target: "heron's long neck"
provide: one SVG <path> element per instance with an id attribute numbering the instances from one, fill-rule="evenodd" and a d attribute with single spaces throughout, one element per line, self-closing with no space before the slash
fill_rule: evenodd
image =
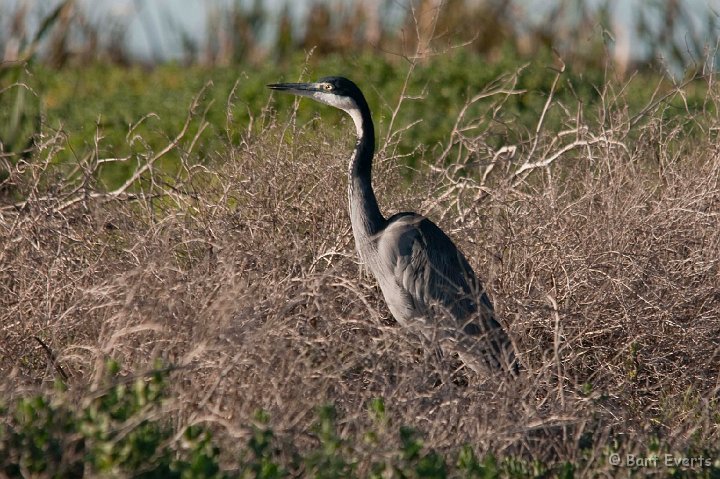
<path id="1" fill-rule="evenodd" d="M 375 147 L 374 128 L 369 109 L 366 105 L 360 105 L 360 109 L 349 112 L 355 123 L 358 135 L 358 142 L 349 166 L 349 201 L 350 215 L 357 248 L 363 257 L 365 246 L 370 246 L 373 237 L 385 226 L 386 221 L 381 213 L 372 187 L 371 176 L 372 161 Z"/>

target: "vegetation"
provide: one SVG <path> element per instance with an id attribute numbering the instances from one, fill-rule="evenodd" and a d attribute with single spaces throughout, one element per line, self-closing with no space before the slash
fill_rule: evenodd
<path id="1" fill-rule="evenodd" d="M 427 447 L 419 434 L 406 426 L 398 429 L 398 445 L 390 449 L 379 440 L 388 435 L 388 421 L 383 400 L 378 398 L 368 401 L 367 413 L 370 420 L 366 430 L 356 432 L 349 437 L 341 437 L 338 430 L 336 412 L 332 406 L 319 407 L 310 433 L 312 444 L 304 450 L 287 444 L 280 450 L 266 413 L 258 411 L 252 425 L 244 428 L 239 435 L 247 442 L 238 457 L 224 461 L 208 427 L 199 424 L 176 428 L 163 419 L 172 403 L 166 382 L 169 370 L 157 368 L 137 377 L 119 377 L 120 366 L 111 360 L 105 367 L 107 374 L 99 391 L 75 401 L 62 382 L 58 382 L 51 397 L 41 395 L 20 399 L 0 436 L 0 457 L 3 474 L 8 477 L 79 477 L 84 475 L 122 477 L 262 478 L 266 479 L 296 476 L 331 478 L 371 477 L 428 478 L 462 477 L 479 478 L 573 477 L 575 472 L 587 466 L 591 457 L 585 449 L 590 442 L 580 443 L 581 454 L 576 463 L 564 462 L 550 468 L 541 462 L 509 457 L 499 460 L 490 452 L 480 461 L 470 445 L 461 446 L 452 458 Z M 720 470 L 720 465 L 702 454 L 693 458 L 699 463 L 685 468 L 679 463 L 687 454 L 680 456 L 664 453 L 658 440 L 642 459 L 666 466 L 668 473 L 680 476 L 714 477 Z M 619 449 L 617 440 L 604 448 L 602 460 L 609 463 Z M 667 461 L 678 461 L 678 465 L 667 467 Z M 630 469 L 640 473 L 644 464 Z M 360 459 L 369 456 L 370 461 Z"/>
<path id="2" fill-rule="evenodd" d="M 625 476 L 720 477 L 718 371 L 720 367 L 720 158 L 717 145 L 719 92 L 713 72 L 690 71 L 684 83 L 646 67 L 627 80 L 583 58 L 571 61 L 540 45 L 528 59 L 511 39 L 489 51 L 473 45 L 415 59 L 369 53 L 283 54 L 282 62 L 257 65 L 248 51 L 238 66 L 164 64 L 151 68 L 107 62 L 53 62 L 38 57 L 0 69 L 0 407 L 0 475 L 15 477 L 548 477 Z M 455 239 L 485 283 L 525 367 L 521 378 L 478 377 L 453 357 L 438 358 L 432 345 L 394 324 L 375 283 L 358 266 L 345 206 L 346 161 L 353 144 L 349 121 L 336 112 L 269 94 L 266 82 L 318 77 L 329 72 L 352 75 L 368 94 L 379 127 L 375 184 L 384 213 L 413 209 L 428 215 Z"/>
<path id="3" fill-rule="evenodd" d="M 10 171 L 2 210 L 2 345 L 3 395 L 9 411 L 3 438 L 9 472 L 81 466 L 66 451 L 81 448 L 86 470 L 109 471 L 123 463 L 132 428 L 157 443 L 151 466 L 180 471 L 201 459 L 226 474 L 259 467 L 247 431 L 258 411 L 265 411 L 274 440 L 267 467 L 288 471 L 311 466 L 366 477 L 382 466 L 400 476 L 438 477 L 467 474 L 455 464 L 472 451 L 480 467 L 528 476 L 612 473 L 609 455 L 703 457 L 714 465 L 679 469 L 678 474 L 716 475 L 718 410 L 713 372 L 717 370 L 719 230 L 717 214 L 720 168 L 712 133 L 718 125 L 713 106 L 698 114 L 665 116 L 666 104 L 656 104 L 639 123 L 615 102 L 606 105 L 611 128 L 575 123 L 570 133 L 540 126 L 501 149 L 490 145 L 488 129 L 466 129 L 476 119 L 460 117 L 434 161 L 414 174 L 412 183 L 404 183 L 399 134 L 382 143 L 375 181 L 386 212 L 415 208 L 437 220 L 460 244 L 484 279 L 500 314 L 509 326 L 527 373 L 518 381 L 475 377 L 448 358 L 440 361 L 422 341 L 393 324 L 375 284 L 359 274 L 348 226 L 343 184 L 350 140 L 320 130 L 326 119 L 305 123 L 266 112 L 253 117 L 255 127 L 219 137 L 222 147 L 206 156 L 192 148 L 204 111 L 196 103 L 179 133 L 158 150 L 149 147 L 135 179 L 109 191 L 93 181 L 105 158 L 87 155 L 75 164 L 55 161 L 67 138 L 50 135 Z M 132 384 L 157 356 L 169 365 L 163 399 L 132 399 L 115 418 L 115 383 L 103 383 L 108 356 L 124 365 L 114 382 Z M 336 445 L 318 442 L 319 405 L 333 404 Z M 64 453 L 23 456 L 27 444 L 36 442 Z M 90 436 L 97 406 L 113 419 L 97 421 L 109 436 Z M 183 159 L 172 177 L 160 161 L 173 150 Z M 377 425 L 367 408 L 382 397 L 385 421 Z M 185 448 L 180 440 L 187 429 L 203 432 Z M 562 123 L 566 128 L 584 117 L 569 109 Z M 45 389 L 58 378 L 67 383 L 67 393 Z M 111 459 L 86 455 L 95 446 L 107 452 Z M 142 454 L 135 463 L 150 464 Z"/>
<path id="4" fill-rule="evenodd" d="M 282 79 L 313 78 L 321 73 L 303 73 L 301 56 L 293 69 L 273 67 L 250 73 L 250 68 L 224 67 L 212 69 L 167 65 L 148 71 L 138 67 L 127 69 L 102 64 L 76 69 L 53 71 L 42 65 L 31 65 L 15 72 L 18 85 L 0 96 L 0 119 L 6 127 L 1 137 L 6 138 L 5 149 L 17 153 L 28 150 L 42 130 L 66 136 L 66 146 L 56 154 L 56 162 L 76 163 L 88 155 L 126 159 L 104 165 L 97 179 L 107 188 L 114 188 L 127 180 L 136 167 L 128 158 L 161 149 L 183 126 L 188 106 L 202 89 L 197 108 L 203 112 L 202 121 L 190 126 L 199 158 L 221 151 L 229 134 L 232 144 L 239 144 L 243 130 L 262 127 L 251 120 L 263 109 L 291 110 L 301 124 L 313 122 L 319 130 L 327 124 L 314 122 L 319 111 L 309 108 L 292 109 L 293 99 L 281 96 L 271 99 L 264 85 Z M 554 130 L 563 128 L 563 110 L 581 102 L 585 124 L 602 127 L 609 119 L 604 107 L 609 100 L 637 115 L 653 100 L 671 94 L 665 103 L 665 115 L 680 115 L 710 107 L 704 81 L 695 81 L 684 87 L 682 96 L 674 94 L 677 86 L 667 78 L 646 72 L 624 85 L 616 83 L 615 88 L 624 90 L 621 96 L 607 88 L 612 85 L 600 70 L 580 73 L 568 67 L 557 84 L 552 55 L 548 50 L 528 63 L 509 54 L 504 60 L 489 65 L 480 57 L 461 51 L 414 66 L 405 86 L 407 67 L 398 62 L 367 55 L 348 60 L 338 56 L 324 57 L 311 67 L 313 72 L 344 72 L 366 88 L 381 138 L 387 138 L 399 124 L 405 128 L 396 145 L 405 162 L 414 167 L 425 158 L 437 157 L 465 102 L 476 95 L 507 87 L 512 93 L 502 99 L 502 108 L 493 110 L 492 105 L 500 106 L 494 94 L 474 102 L 462 113 L 476 118 L 478 128 L 486 129 L 487 141 L 495 148 L 516 141 L 535 128 L 538 113 L 552 93 L 558 108 L 549 110 L 545 123 Z M 180 151 L 171 153 L 162 161 L 170 175 L 175 171 L 182 155 Z M 343 118 L 341 112 L 323 111 L 323 115 L 336 122 Z M 400 101 L 403 107 L 395 111 Z"/>
<path id="5" fill-rule="evenodd" d="M 453 476 L 486 478 L 508 475 L 514 477 L 530 477 L 550 472 L 540 464 L 517 460 L 498 461 L 491 453 L 481 463 L 468 445 L 460 449 L 455 462 L 425 447 L 421 438 L 413 429 L 401 428 L 398 434 L 400 442 L 398 450 L 386 450 L 378 442 L 378 434 L 385 434 L 387 420 L 382 399 L 369 402 L 368 412 L 372 423 L 371 428 L 352 440 L 344 439 L 338 435 L 335 410 L 332 406 L 320 407 L 312 431 L 315 446 L 303 452 L 277 449 L 266 413 L 257 412 L 254 423 L 243 431 L 246 448 L 222 470 L 219 450 L 206 427 L 199 425 L 189 426 L 180 431 L 161 419 L 169 401 L 166 383 L 168 369 L 155 369 L 142 376 L 131 378 L 118 377 L 119 365 L 111 360 L 107 365 L 109 373 L 102 388 L 93 395 L 83 398 L 80 405 L 71 401 L 71 396 L 60 383 L 52 398 L 41 395 L 20 400 L 9 423 L 10 427 L 0 437 L 0 455 L 5 476 L 79 477 L 83 474 L 142 477 L 244 478 L 253 477 L 268 479 L 301 475 L 328 478 L 375 477 L 407 477 L 432 478 Z M 367 454 L 367 450 L 382 451 L 367 470 L 359 470 L 358 454 Z M 565 465 L 561 472 L 572 472 L 571 465 Z"/>

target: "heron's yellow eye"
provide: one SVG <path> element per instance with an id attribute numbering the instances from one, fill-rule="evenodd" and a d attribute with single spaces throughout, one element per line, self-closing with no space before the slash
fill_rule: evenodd
<path id="1" fill-rule="evenodd" d="M 323 89 L 327 91 L 331 91 L 333 89 L 333 85 L 329 83 L 325 83 L 324 85 L 323 83 Z"/>

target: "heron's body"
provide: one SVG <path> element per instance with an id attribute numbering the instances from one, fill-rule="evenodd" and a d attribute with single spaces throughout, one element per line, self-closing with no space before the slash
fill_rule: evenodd
<path id="1" fill-rule="evenodd" d="M 377 279 L 390 312 L 401 325 L 410 328 L 418 328 L 427 336 L 440 341 L 443 348 L 457 352 L 466 364 L 475 370 L 503 367 L 517 372 L 517 365 L 509 338 L 495 318 L 493 307 L 466 258 L 447 235 L 429 219 L 415 213 L 399 213 L 387 219 L 381 213 L 372 187 L 371 170 L 374 151 L 374 127 L 367 102 L 357 86 L 349 80 L 339 77 L 329 77 L 316 83 L 296 84 L 273 84 L 270 88 L 309 97 L 348 112 L 355 123 L 358 139 L 349 167 L 349 211 L 357 250 L 361 260 Z"/>

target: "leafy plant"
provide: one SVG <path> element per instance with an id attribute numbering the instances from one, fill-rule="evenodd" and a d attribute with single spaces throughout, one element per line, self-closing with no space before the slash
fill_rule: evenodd
<path id="1" fill-rule="evenodd" d="M 107 366 L 109 374 L 102 392 L 88 395 L 76 405 L 73 397 L 60 388 L 49 396 L 41 395 L 20 399 L 15 406 L 13 416 L 0 435 L 0 463 L 3 473 L 10 477 L 17 477 L 26 473 L 42 475 L 46 477 L 76 477 L 84 475 L 132 475 L 136 477 L 224 477 L 219 468 L 219 450 L 212 442 L 211 434 L 200 426 L 190 426 L 183 432 L 181 445 L 171 443 L 175 433 L 166 421 L 158 418 L 167 395 L 166 382 L 167 370 L 156 369 L 127 381 L 117 376 L 118 364 L 111 360 Z"/>

